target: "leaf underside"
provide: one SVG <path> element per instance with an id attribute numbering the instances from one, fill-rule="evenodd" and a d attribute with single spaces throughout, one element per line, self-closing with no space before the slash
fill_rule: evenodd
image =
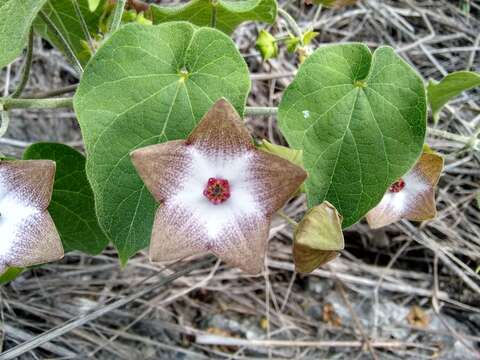
<path id="1" fill-rule="evenodd" d="M 77 151 L 65 145 L 57 143 L 36 143 L 26 150 L 23 157 L 31 160 L 48 159 L 56 162 L 56 172 L 52 198 L 48 210 L 54 221 L 63 243 L 65 252 L 79 250 L 92 255 L 100 253 L 108 243 L 108 239 L 100 228 L 95 214 L 94 197 L 85 173 L 85 157 Z"/>
<path id="2" fill-rule="evenodd" d="M 275 21 L 277 13 L 277 0 L 219 0 L 216 6 L 216 28 L 228 34 L 232 33 L 239 24 L 246 21 L 255 21 L 264 22 L 272 24 Z M 188 21 L 198 26 L 210 26 L 212 22 L 213 6 L 211 0 L 194 0 L 184 5 L 168 6 L 151 5 L 151 12 L 154 24 L 170 21 Z"/>
<path id="3" fill-rule="evenodd" d="M 185 138 L 215 101 L 224 97 L 242 114 L 250 87 L 248 68 L 231 39 L 219 31 L 208 28 L 198 28 L 186 22 L 174 22 L 153 26 L 130 24 L 124 26 L 107 40 L 87 66 L 74 100 L 74 107 L 79 120 L 88 155 L 87 172 L 95 196 L 97 216 L 102 227 L 117 248 L 122 263 L 149 244 L 154 216 L 157 204 L 137 174 L 130 160 L 129 154 L 133 149 L 171 140 Z"/>
<path id="4" fill-rule="evenodd" d="M 14 60 L 23 50 L 27 41 L 29 30 L 32 23 L 45 2 L 45 0 L 0 0 L 0 50 L 0 69 Z"/>
<path id="5" fill-rule="evenodd" d="M 304 165 L 309 174 L 306 186 L 309 208 L 326 200 L 333 204 L 344 218 L 343 226 L 347 227 L 355 223 L 379 202 L 390 184 L 403 175 L 412 167 L 421 153 L 426 129 L 426 98 L 422 78 L 389 47 L 381 47 L 372 54 L 364 44 L 344 44 L 321 47 L 301 67 L 295 79 L 285 92 L 279 108 L 280 129 L 291 146 L 304 151 Z"/>

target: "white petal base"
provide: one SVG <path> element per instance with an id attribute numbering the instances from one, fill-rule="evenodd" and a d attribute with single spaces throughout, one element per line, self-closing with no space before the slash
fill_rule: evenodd
<path id="1" fill-rule="evenodd" d="M 249 152 L 238 156 L 217 156 L 201 152 L 190 145 L 188 151 L 190 159 L 188 167 L 184 173 L 183 179 L 179 179 L 179 191 L 164 204 L 172 209 L 178 207 L 189 213 L 193 221 L 204 230 L 210 241 L 217 241 L 219 236 L 223 232 L 241 219 L 247 217 L 261 217 L 264 213 L 263 208 L 254 197 L 259 185 L 255 180 L 254 174 L 250 171 L 253 154 Z M 209 178 L 213 177 L 228 180 L 230 185 L 231 197 L 223 203 L 215 205 L 202 195 Z"/>

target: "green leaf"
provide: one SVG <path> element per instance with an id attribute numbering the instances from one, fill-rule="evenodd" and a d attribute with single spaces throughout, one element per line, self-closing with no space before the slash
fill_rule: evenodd
<path id="1" fill-rule="evenodd" d="M 93 12 L 97 9 L 99 5 L 101 0 L 88 0 L 88 3 L 89 9 L 92 13 Z"/>
<path id="2" fill-rule="evenodd" d="M 301 39 L 300 37 L 296 37 L 291 34 L 289 34 L 289 38 L 285 41 L 287 47 L 287 51 L 290 52 L 295 52 L 300 45 L 305 46 L 310 44 L 315 37 L 320 33 L 312 31 L 307 31 L 302 35 Z"/>
<path id="3" fill-rule="evenodd" d="M 289 38 L 285 40 L 286 48 L 287 46 L 287 51 L 292 53 L 296 51 L 297 47 L 301 44 L 301 39 L 298 37 L 296 37 L 291 34 L 289 34 Z"/>
<path id="4" fill-rule="evenodd" d="M 199 26 L 210 26 L 212 23 L 212 16 L 216 10 L 216 28 L 228 34 L 232 33 L 239 24 L 246 21 L 258 21 L 273 24 L 277 15 L 277 4 L 276 0 L 193 0 L 184 5 L 170 6 L 159 6 L 154 4 L 150 7 L 154 24 L 170 21 L 185 20 Z"/>
<path id="5" fill-rule="evenodd" d="M 91 51 L 84 45 L 88 44 L 88 39 L 82 27 L 81 21 L 78 17 L 71 0 L 49 0 L 42 9 L 48 17 L 55 25 L 58 30 L 63 36 L 82 65 L 85 65 L 91 57 Z M 95 12 L 90 12 L 88 0 L 77 0 L 82 14 L 92 39 L 95 39 L 99 28 L 99 23 L 103 10 L 103 6 L 98 6 Z M 54 46 L 64 53 L 68 52 L 63 43 L 54 32 L 49 29 L 45 22 L 41 19 L 37 18 L 34 23 L 35 29 L 39 34 L 50 42 Z M 100 0 L 102 5 L 106 0 Z"/>
<path id="6" fill-rule="evenodd" d="M 465 71 L 460 71 L 449 74 L 440 82 L 430 81 L 427 86 L 427 90 L 428 98 L 433 117 L 436 122 L 438 119 L 439 113 L 443 106 L 447 104 L 451 100 L 465 91 L 475 87 L 480 86 L 480 73 Z"/>
<path id="7" fill-rule="evenodd" d="M 11 267 L 1 274 L 0 275 L 0 285 L 3 285 L 11 281 L 16 279 L 24 270 L 23 268 Z"/>
<path id="8" fill-rule="evenodd" d="M 29 31 L 32 23 L 45 2 L 45 0 L 0 0 L 0 50 L 0 69 L 13 61 L 22 51 L 26 45 Z"/>
<path id="9" fill-rule="evenodd" d="M 343 44 L 322 47 L 311 55 L 299 70 L 295 79 L 285 92 L 279 107 L 279 121 L 281 130 L 291 146 L 303 150 L 304 167 L 309 174 L 306 184 L 308 204 L 312 207 L 326 200 L 333 204 L 344 218 L 343 226 L 347 227 L 356 222 L 378 203 L 390 184 L 403 175 L 414 165 L 422 150 L 426 129 L 426 98 L 423 82 L 416 72 L 389 47 L 381 47 L 372 54 L 364 44 Z"/>
<path id="10" fill-rule="evenodd" d="M 250 80 L 247 65 L 230 38 L 217 30 L 209 28 L 198 28 L 186 22 L 171 22 L 155 26 L 144 26 L 137 24 L 127 24 L 112 35 L 98 51 L 87 66 L 74 99 L 74 106 L 81 128 L 87 151 L 87 173 L 95 195 L 97 216 L 102 227 L 116 247 L 123 263 L 131 256 L 148 245 L 157 204 L 137 174 L 130 160 L 129 153 L 134 149 L 156 143 L 185 138 L 217 99 L 224 97 L 242 114 L 250 87 Z"/>
<path id="11" fill-rule="evenodd" d="M 259 50 L 264 60 L 268 60 L 268 59 L 277 57 L 278 53 L 278 46 L 274 37 L 268 32 L 262 29 L 259 34 L 258 38 L 256 42 L 256 46 Z"/>
<path id="12" fill-rule="evenodd" d="M 65 145 L 56 143 L 37 143 L 30 146 L 25 152 L 23 158 L 35 160 L 39 159 L 52 160 L 56 162 L 56 172 L 52 198 L 48 211 L 53 219 L 61 237 L 65 251 L 79 250 L 92 255 L 100 253 L 108 243 L 108 240 L 99 226 L 95 213 L 93 194 L 87 179 L 85 171 L 85 157 L 77 151 Z"/>
<path id="13" fill-rule="evenodd" d="M 319 32 L 311 31 L 312 30 L 305 32 L 303 35 L 303 44 L 305 45 L 309 45 L 315 37 L 319 35 Z"/>

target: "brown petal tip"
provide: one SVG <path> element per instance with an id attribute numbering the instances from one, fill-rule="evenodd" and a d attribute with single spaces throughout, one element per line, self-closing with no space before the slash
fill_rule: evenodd
<path id="1" fill-rule="evenodd" d="M 443 157 L 438 154 L 433 152 L 430 148 L 425 148 L 423 153 L 413 168 L 403 177 L 395 182 L 387 191 L 379 204 L 366 215 L 366 219 L 370 227 L 374 229 L 383 227 L 403 219 L 415 221 L 423 221 L 435 218 L 436 214 L 435 188 L 443 169 L 444 162 Z"/>
<path id="2" fill-rule="evenodd" d="M 208 152 L 213 151 L 225 154 L 235 154 L 243 152 L 253 148 L 252 139 L 244 124 L 242 119 L 235 109 L 226 99 L 222 98 L 216 102 L 204 116 L 187 139 L 186 143 L 195 145 L 198 148 Z"/>

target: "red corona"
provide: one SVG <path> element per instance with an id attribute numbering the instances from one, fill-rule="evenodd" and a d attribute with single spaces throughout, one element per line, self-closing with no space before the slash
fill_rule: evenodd
<path id="1" fill-rule="evenodd" d="M 202 194 L 212 203 L 216 205 L 220 204 L 226 201 L 230 198 L 230 186 L 228 180 L 217 178 L 210 178 L 208 181 L 206 186 Z"/>
<path id="2" fill-rule="evenodd" d="M 393 193 L 397 193 L 404 189 L 405 185 L 406 185 L 404 180 L 402 179 L 400 179 L 394 183 L 390 186 L 389 191 Z"/>

